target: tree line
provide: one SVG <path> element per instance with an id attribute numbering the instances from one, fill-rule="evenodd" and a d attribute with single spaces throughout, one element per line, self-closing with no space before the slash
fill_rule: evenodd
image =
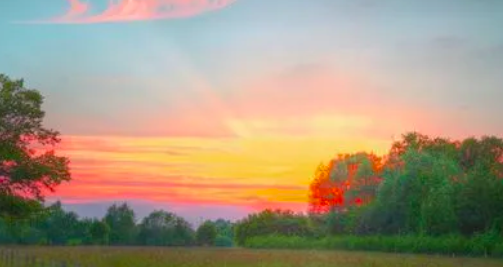
<path id="1" fill-rule="evenodd" d="M 34 214 L 27 218 L 17 219 L 0 218 L 0 244 L 49 245 L 105 245 L 128 246 L 134 245 L 145 246 L 215 246 L 228 247 L 233 245 L 233 224 L 229 221 L 222 219 L 213 221 L 207 220 L 195 229 L 184 219 L 173 213 L 161 210 L 154 211 L 137 223 L 135 212 L 127 203 L 111 205 L 102 219 L 94 218 L 80 218 L 76 213 L 65 211 L 59 201 L 47 207 L 43 212 Z"/>
<path id="2" fill-rule="evenodd" d="M 403 134 L 402 139 L 393 143 L 388 154 L 381 157 L 365 152 L 351 154 L 339 155 L 326 164 L 320 164 L 316 171 L 309 190 L 309 215 L 297 214 L 290 211 L 270 210 L 250 215 L 236 224 L 236 239 L 239 245 L 246 245 L 248 241 L 253 247 L 262 241 L 272 247 L 278 247 L 280 243 L 289 244 L 284 236 L 304 237 L 313 239 L 329 237 L 338 237 L 337 242 L 357 244 L 360 239 L 363 247 L 367 247 L 371 239 L 377 236 L 389 237 L 387 242 L 405 242 L 407 236 L 409 253 L 420 240 L 430 244 L 422 250 L 430 251 L 434 244 L 445 243 L 452 251 L 456 245 L 458 250 L 469 253 L 479 254 L 497 250 L 503 256 L 503 139 L 493 136 L 486 136 L 479 138 L 468 138 L 458 141 L 438 137 L 434 138 L 415 132 Z M 381 241 L 376 247 L 384 246 L 385 241 Z M 310 243 L 315 247 L 323 243 Z M 269 236 L 281 237 L 276 239 Z M 338 247 L 345 247 L 339 243 Z"/>

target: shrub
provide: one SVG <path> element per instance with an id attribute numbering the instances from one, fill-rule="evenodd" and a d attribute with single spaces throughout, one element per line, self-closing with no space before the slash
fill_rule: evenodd
<path id="1" fill-rule="evenodd" d="M 215 238 L 214 244 L 215 246 L 220 247 L 232 247 L 234 244 L 233 245 L 233 241 L 230 237 L 219 235 Z"/>
<path id="2" fill-rule="evenodd" d="M 499 239 L 492 234 L 485 234 L 469 239 L 462 236 L 453 235 L 436 237 L 426 236 L 415 236 L 411 235 L 401 236 L 339 236 L 327 237 L 318 239 L 306 237 L 273 235 L 263 236 L 256 236 L 248 239 L 244 245 L 249 248 L 270 249 L 320 249 L 343 250 L 376 251 L 406 253 L 441 254 L 448 255 L 465 255 L 476 256 L 485 255 L 499 257 L 503 257 L 503 240 Z"/>

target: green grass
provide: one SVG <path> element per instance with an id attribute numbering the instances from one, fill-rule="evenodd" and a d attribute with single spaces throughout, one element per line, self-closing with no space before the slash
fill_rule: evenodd
<path id="1" fill-rule="evenodd" d="M 24 247 L 10 248 L 15 251 L 23 263 L 14 266 L 25 267 L 46 266 L 57 267 L 64 266 L 71 267 L 75 266 L 86 267 L 230 267 L 321 267 L 327 266 L 348 267 L 421 267 L 425 266 L 432 267 L 490 267 L 503 266 L 503 261 L 492 259 L 447 257 L 401 254 L 391 254 L 373 252 L 326 251 L 304 250 L 269 250 L 198 248 L 175 249 L 171 248 L 109 247 Z M 35 255 L 38 259 L 38 265 L 34 265 L 29 262 Z M 0 259 L 0 267 L 10 267 L 4 261 Z M 41 261 L 45 261 L 46 265 L 41 265 Z M 7 248 L 0 248 L 4 252 Z M 62 265 L 63 260 L 67 265 Z M 46 263 L 55 262 L 51 265 Z"/>

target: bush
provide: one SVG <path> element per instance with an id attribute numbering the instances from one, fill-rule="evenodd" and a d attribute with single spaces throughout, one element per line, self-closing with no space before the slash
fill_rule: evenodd
<path id="1" fill-rule="evenodd" d="M 469 239 L 461 236 L 452 235 L 439 237 L 423 236 L 414 236 L 410 235 L 404 236 L 337 236 L 318 239 L 306 237 L 273 235 L 265 236 L 258 236 L 247 239 L 244 246 L 249 248 L 268 249 L 322 249 L 345 250 L 374 251 L 406 253 L 440 254 L 449 255 L 459 255 L 480 256 L 485 255 L 499 257 L 503 257 L 503 239 L 497 239 L 493 234 L 487 234 Z"/>
<path id="2" fill-rule="evenodd" d="M 83 244 L 83 243 L 81 239 L 73 238 L 75 239 L 70 239 L 68 240 L 66 245 L 71 246 L 79 246 Z"/>
<path id="3" fill-rule="evenodd" d="M 491 256 L 496 257 L 502 257 L 503 259 L 503 241 L 501 241 L 496 244 L 495 245 L 492 251 Z"/>
<path id="4" fill-rule="evenodd" d="M 470 241 L 470 251 L 472 255 L 475 255 L 480 256 L 482 255 L 486 256 L 492 254 L 493 250 L 500 239 L 501 239 L 498 233 L 494 231 L 490 231 L 485 233 L 475 235 Z"/>
<path id="5" fill-rule="evenodd" d="M 300 214 L 296 214 L 292 211 L 286 210 L 264 210 L 263 212 L 248 215 L 247 217 L 237 223 L 235 227 L 235 239 L 237 244 L 242 245 L 246 243 L 248 239 L 259 236 L 273 235 L 292 236 L 312 236 L 313 232 L 310 226 L 308 218 Z"/>
<path id="6" fill-rule="evenodd" d="M 224 236 L 220 235 L 215 238 L 214 245 L 217 247 L 231 247 L 235 244 L 233 244 L 233 240 L 229 237 Z"/>

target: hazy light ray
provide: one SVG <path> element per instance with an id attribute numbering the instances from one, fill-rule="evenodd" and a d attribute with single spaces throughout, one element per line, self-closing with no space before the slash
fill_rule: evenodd
<path id="1" fill-rule="evenodd" d="M 184 51 L 182 47 L 171 42 L 171 51 L 176 51 L 175 55 L 178 63 L 179 63 L 179 70 L 181 70 L 185 80 L 190 81 L 191 85 L 188 89 L 203 99 L 204 103 L 208 105 L 209 111 L 213 118 L 217 118 L 221 121 L 233 120 L 234 121 L 240 121 L 233 110 L 227 105 L 218 94 L 214 87 L 205 79 L 203 74 L 192 64 L 187 52 Z M 250 137 L 251 134 L 247 125 L 241 124 L 239 128 L 233 127 L 228 127 L 230 125 L 226 124 L 224 125 L 227 127 L 239 137 Z M 160 53 L 162 56 L 162 51 L 165 47 L 158 46 L 156 51 L 161 51 Z M 158 57 L 166 62 L 167 62 L 168 58 L 164 56 Z"/>

